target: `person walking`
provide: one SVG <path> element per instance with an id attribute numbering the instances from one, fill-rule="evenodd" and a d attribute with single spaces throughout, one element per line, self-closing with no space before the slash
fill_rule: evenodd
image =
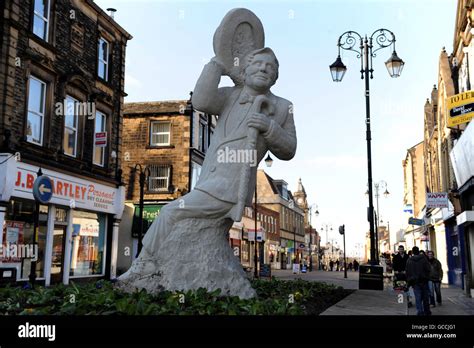
<path id="1" fill-rule="evenodd" d="M 338 260 L 336 260 L 336 271 L 337 271 L 341 270 L 339 269 L 340 263 L 340 261 Z"/>
<path id="2" fill-rule="evenodd" d="M 348 266 L 348 270 L 351 271 L 353 270 L 353 266 L 352 262 L 349 262 Z"/>
<path id="3" fill-rule="evenodd" d="M 413 305 L 409 298 L 409 287 L 407 283 L 406 269 L 406 265 L 409 258 L 408 254 L 406 253 L 403 245 L 398 246 L 398 253 L 394 255 L 392 262 L 394 274 L 394 288 L 400 287 L 400 282 L 405 282 L 406 286 L 405 285 L 404 290 L 408 303 L 408 307 L 412 307 Z"/>
<path id="4" fill-rule="evenodd" d="M 357 272 L 359 268 L 359 264 L 357 260 L 354 260 L 353 264 L 354 266 L 354 271 L 355 271 Z"/>
<path id="5" fill-rule="evenodd" d="M 334 263 L 333 259 L 332 261 L 331 259 L 329 263 L 330 271 L 333 271 Z"/>
<path id="6" fill-rule="evenodd" d="M 442 266 L 439 260 L 435 258 L 434 251 L 428 251 L 427 254 L 429 262 L 431 266 L 431 270 L 429 279 L 430 301 L 430 305 L 436 306 L 435 301 L 435 292 L 436 294 L 436 302 L 440 305 L 442 304 L 441 291 L 441 282 L 443 278 L 443 273 Z"/>
<path id="7" fill-rule="evenodd" d="M 428 316 L 431 315 L 429 300 L 429 290 L 428 283 L 430 276 L 431 266 L 425 255 L 421 255 L 418 247 L 414 246 L 412 249 L 413 256 L 407 260 L 406 267 L 406 274 L 409 285 L 413 286 L 415 297 L 417 311 L 417 315 L 424 315 Z"/>

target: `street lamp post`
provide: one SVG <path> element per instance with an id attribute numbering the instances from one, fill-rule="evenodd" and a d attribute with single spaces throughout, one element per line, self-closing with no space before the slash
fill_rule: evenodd
<path id="1" fill-rule="evenodd" d="M 255 182 L 255 189 L 254 198 L 255 202 L 254 217 L 254 224 L 255 222 L 254 229 L 254 263 L 255 268 L 254 271 L 254 277 L 258 279 L 258 254 L 257 233 L 257 205 L 258 201 L 257 188 L 258 177 L 258 173 L 257 171 L 257 176 Z M 273 159 L 271 157 L 269 153 L 268 154 L 265 160 L 265 163 L 267 167 L 271 167 L 273 163 Z M 263 230 L 262 232 L 262 238 L 263 236 Z M 262 239 L 263 243 L 264 243 L 263 237 Z M 264 259 L 263 257 L 263 261 L 264 263 Z"/>
<path id="2" fill-rule="evenodd" d="M 147 166 L 144 170 L 140 164 L 136 164 L 133 171 L 137 172 L 137 167 L 139 170 L 139 183 L 140 187 L 139 210 L 139 223 L 138 240 L 138 244 L 136 257 L 138 257 L 140 253 L 142 248 L 143 226 L 143 217 L 144 195 L 144 186 L 147 178 L 146 174 L 148 173 L 148 178 L 150 175 L 150 170 Z"/>
<path id="3" fill-rule="evenodd" d="M 313 205 L 312 204 L 309 208 L 309 226 L 310 230 L 309 237 L 309 246 L 308 244 L 309 250 L 309 269 L 310 273 L 313 269 L 312 256 L 311 242 L 312 236 L 312 212 Z M 317 216 L 319 215 L 318 206 L 316 205 L 315 215 Z"/>
<path id="4" fill-rule="evenodd" d="M 340 53 L 341 49 L 356 52 L 358 58 L 361 58 L 361 78 L 365 79 L 366 129 L 367 153 L 368 181 L 369 196 L 368 219 L 370 228 L 371 258 L 371 264 L 375 266 L 376 262 L 374 215 L 372 181 L 371 135 L 369 73 L 371 78 L 373 78 L 372 58 L 376 56 L 376 52 L 381 49 L 393 45 L 393 51 L 391 57 L 385 63 L 387 69 L 391 77 L 399 77 L 403 68 L 404 64 L 403 60 L 398 57 L 395 48 L 395 35 L 390 30 L 384 29 L 378 29 L 369 37 L 364 38 L 356 32 L 352 31 L 347 31 L 340 36 L 337 43 L 338 49 L 338 56 L 335 62 L 329 66 L 332 75 L 333 81 L 337 82 L 341 81 L 347 69 L 341 60 Z M 355 48 L 358 40 L 360 43 L 359 50 Z"/>
<path id="5" fill-rule="evenodd" d="M 376 220 L 376 232 L 377 230 L 376 237 L 376 253 L 377 257 L 376 258 L 378 264 L 379 262 L 379 238 L 378 238 L 380 223 L 379 197 L 380 197 L 379 189 L 383 190 L 384 188 L 385 190 L 384 195 L 386 198 L 390 194 L 387 187 L 387 182 L 383 181 L 385 180 L 381 180 L 378 182 L 374 183 L 375 190 L 376 204 L 377 217 Z"/>
<path id="6" fill-rule="evenodd" d="M 328 235 L 328 231 L 331 230 L 332 232 L 332 225 L 330 224 L 323 224 L 321 228 L 321 230 L 326 232 L 326 246 L 329 242 Z M 329 266 L 328 262 L 329 262 L 326 258 L 326 268 L 327 270 Z M 328 254 L 329 253 L 329 249 L 327 249 Z M 331 259 L 333 257 L 332 253 L 331 255 Z"/>

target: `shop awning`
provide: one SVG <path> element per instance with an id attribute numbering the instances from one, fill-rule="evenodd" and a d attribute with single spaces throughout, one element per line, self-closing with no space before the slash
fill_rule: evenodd
<path id="1" fill-rule="evenodd" d="M 456 217 L 457 225 L 461 225 L 465 224 L 466 225 L 474 222 L 474 211 L 470 210 L 463 212 Z"/>

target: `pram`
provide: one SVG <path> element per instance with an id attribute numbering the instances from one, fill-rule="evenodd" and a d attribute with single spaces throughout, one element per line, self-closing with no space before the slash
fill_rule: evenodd
<path id="1" fill-rule="evenodd" d="M 395 272 L 394 275 L 394 281 L 393 288 L 396 292 L 400 293 L 404 293 L 406 294 L 407 302 L 407 310 L 408 312 L 408 308 L 412 307 L 412 303 L 410 299 L 409 285 L 408 284 L 406 274 L 405 272 Z"/>

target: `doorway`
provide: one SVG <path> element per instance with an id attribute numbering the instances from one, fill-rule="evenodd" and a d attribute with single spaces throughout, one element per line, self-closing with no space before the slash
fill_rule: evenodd
<path id="1" fill-rule="evenodd" d="M 54 229 L 53 238 L 52 256 L 51 263 L 51 283 L 62 283 L 64 264 L 64 256 L 65 244 L 66 226 L 55 225 Z"/>

